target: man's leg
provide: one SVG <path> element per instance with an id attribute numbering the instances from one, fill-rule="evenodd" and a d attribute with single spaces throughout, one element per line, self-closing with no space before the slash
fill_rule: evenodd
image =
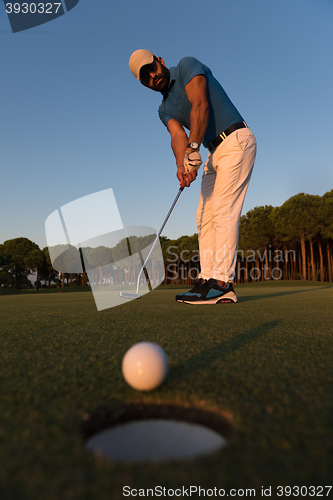
<path id="1" fill-rule="evenodd" d="M 190 304 L 208 304 L 231 303 L 238 302 L 232 286 L 234 278 L 237 253 L 239 225 L 240 216 L 246 192 L 252 172 L 256 153 L 256 140 L 249 129 L 241 129 L 242 134 L 237 131 L 230 135 L 208 159 L 205 165 L 201 188 L 200 200 L 197 211 L 197 219 L 201 270 L 200 278 L 208 281 L 201 282 L 193 289 L 177 298 L 177 300 Z"/>
<path id="2" fill-rule="evenodd" d="M 210 200 L 210 211 L 214 233 L 214 250 L 211 277 L 226 283 L 234 281 L 235 270 L 237 255 L 240 215 L 251 176 L 256 154 L 256 141 L 252 133 L 247 127 L 233 132 L 217 149 L 213 155 L 213 167 L 216 172 L 216 178 L 213 191 Z"/>
<path id="3" fill-rule="evenodd" d="M 202 177 L 200 199 L 196 214 L 197 220 L 199 245 L 200 263 L 201 271 L 199 277 L 207 280 L 212 277 L 213 265 L 213 258 L 215 254 L 215 232 L 212 217 L 212 199 L 216 178 L 216 172 L 213 166 L 213 156 L 210 153 L 204 167 L 204 172 Z"/>

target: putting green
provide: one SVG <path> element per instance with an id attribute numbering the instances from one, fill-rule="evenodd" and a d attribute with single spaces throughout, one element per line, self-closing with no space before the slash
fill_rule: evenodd
<path id="1" fill-rule="evenodd" d="M 171 489 L 195 487 L 225 489 L 225 497 L 232 489 L 255 489 L 257 497 L 261 496 L 261 487 L 272 488 L 271 498 L 279 498 L 277 486 L 328 486 L 331 482 L 332 447 L 333 373 L 332 313 L 333 287 L 326 283 L 296 282 L 267 282 L 236 286 L 239 302 L 235 305 L 197 306 L 176 303 L 174 297 L 181 289 L 173 286 L 163 287 L 122 306 L 97 312 L 91 293 L 31 293 L 1 296 L 1 343 L 2 347 L 0 417 L 1 500 L 89 500 L 124 499 L 123 487 L 139 490 L 159 486 Z M 95 420 L 104 414 L 117 415 L 125 404 L 172 405 L 211 411 L 230 420 L 234 430 L 228 447 L 207 457 L 159 465 L 118 464 L 101 459 L 86 451 L 81 431 L 84 423 Z M 159 343 L 169 357 L 170 372 L 165 384 L 152 393 L 140 393 L 128 387 L 121 375 L 121 360 L 129 346 L 144 340 Z"/>

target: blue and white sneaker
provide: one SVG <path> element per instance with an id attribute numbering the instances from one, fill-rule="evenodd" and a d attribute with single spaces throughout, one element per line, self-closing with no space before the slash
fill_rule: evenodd
<path id="1" fill-rule="evenodd" d="M 197 286 L 188 292 L 177 296 L 182 300 L 176 299 L 179 301 L 190 304 L 214 304 L 237 303 L 237 297 L 234 291 L 232 283 L 225 283 L 225 286 L 219 286 L 216 280 L 211 278 L 207 281 L 203 280 L 200 286 Z"/>
<path id="2" fill-rule="evenodd" d="M 208 282 L 207 281 L 206 279 L 200 278 L 195 283 L 194 287 L 190 290 L 187 292 L 176 295 L 176 301 L 181 302 L 183 302 L 183 297 L 186 295 L 191 294 L 198 293 L 201 288 L 202 285 Z"/>

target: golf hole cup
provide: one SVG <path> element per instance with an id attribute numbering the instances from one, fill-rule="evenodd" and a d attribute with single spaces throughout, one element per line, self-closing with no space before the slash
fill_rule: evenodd
<path id="1" fill-rule="evenodd" d="M 141 342 L 131 347 L 125 354 L 122 363 L 122 371 L 125 381 L 133 388 L 140 391 L 149 391 L 155 389 L 162 384 L 166 377 L 168 372 L 168 359 L 163 349 L 156 344 L 149 342 Z"/>

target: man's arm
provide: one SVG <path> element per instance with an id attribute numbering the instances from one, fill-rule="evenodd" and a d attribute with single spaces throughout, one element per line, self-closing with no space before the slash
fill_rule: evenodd
<path id="1" fill-rule="evenodd" d="M 167 124 L 168 130 L 171 136 L 171 147 L 173 151 L 176 161 L 177 169 L 177 177 L 181 185 L 183 180 L 186 179 L 186 185 L 188 188 L 195 179 L 197 175 L 197 170 L 193 169 L 185 174 L 184 161 L 186 147 L 189 139 L 182 125 L 178 121 L 174 119 L 170 119 Z"/>
<path id="2" fill-rule="evenodd" d="M 185 151 L 188 141 L 188 137 L 182 125 L 178 121 L 174 119 L 170 119 L 167 124 L 168 130 L 171 136 L 171 147 L 173 151 L 176 161 L 177 169 L 183 166 Z"/>
<path id="3" fill-rule="evenodd" d="M 209 106 L 207 97 L 206 78 L 204 75 L 197 75 L 186 85 L 185 90 L 188 98 L 192 106 L 190 116 L 190 129 L 189 142 L 195 141 L 200 145 L 207 129 L 209 118 Z"/>
<path id="4" fill-rule="evenodd" d="M 206 79 L 204 75 L 197 75 L 186 85 L 185 90 L 188 98 L 192 106 L 190 116 L 190 135 L 188 137 L 182 125 L 174 119 L 169 120 L 167 127 L 171 137 L 171 146 L 176 159 L 177 169 L 177 177 L 180 182 L 180 184 L 186 176 L 186 185 L 189 186 L 195 179 L 197 175 L 197 169 L 192 169 L 185 174 L 184 161 L 186 147 L 189 142 L 196 142 L 200 145 L 207 129 L 209 116 L 209 109 L 206 86 Z M 188 151 L 192 151 L 190 148 Z"/>

